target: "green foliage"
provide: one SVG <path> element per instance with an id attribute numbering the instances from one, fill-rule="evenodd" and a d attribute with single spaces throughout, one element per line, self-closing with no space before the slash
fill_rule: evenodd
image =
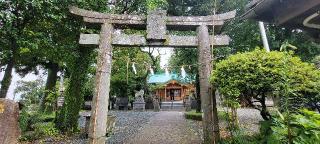
<path id="1" fill-rule="evenodd" d="M 295 50 L 295 54 L 300 57 L 303 61 L 307 61 L 310 62 L 315 56 L 319 55 L 320 51 L 320 47 L 319 43 L 315 43 L 310 37 L 307 33 L 299 31 L 300 30 L 293 30 L 289 28 L 284 28 L 273 25 L 268 25 L 267 31 L 268 39 L 270 43 L 270 47 L 274 50 L 280 50 L 280 48 L 283 44 L 287 42 L 294 46 L 299 48 Z"/>
<path id="2" fill-rule="evenodd" d="M 237 1 L 226 1 L 226 4 L 222 5 L 220 9 L 224 10 L 225 11 L 233 10 L 237 10 L 237 16 L 232 20 L 227 22 L 224 26 L 221 32 L 225 32 L 232 40 L 228 46 L 226 48 L 222 49 L 215 49 L 216 53 L 216 56 L 220 56 L 225 57 L 231 54 L 237 53 L 238 52 L 242 52 L 254 50 L 255 46 L 262 46 L 262 42 L 260 36 L 260 34 L 257 22 L 245 19 L 245 20 L 241 19 L 241 15 L 245 13 L 245 5 L 249 3 L 249 0 L 239 0 Z M 224 53 L 222 52 L 225 51 Z"/>
<path id="3" fill-rule="evenodd" d="M 184 50 L 178 49 L 174 49 L 174 52 L 169 61 L 169 66 L 173 68 L 172 70 L 175 71 L 179 72 L 181 68 L 180 66 L 186 65 L 190 65 L 190 67 L 185 67 L 185 70 L 187 74 L 193 75 L 197 74 L 198 69 L 197 65 L 198 61 L 198 50 L 196 49 L 182 49 Z"/>
<path id="4" fill-rule="evenodd" d="M 42 113 L 38 113 L 38 111 L 27 111 L 27 108 L 23 108 L 20 114 L 19 119 L 19 124 L 22 134 L 20 140 L 25 141 L 30 141 L 44 137 L 57 135 L 59 131 L 56 128 L 53 122 L 55 117 L 55 113 L 50 113 L 46 114 Z"/>
<path id="5" fill-rule="evenodd" d="M 24 96 L 23 103 L 24 101 L 24 106 L 19 116 L 19 124 L 22 134 L 20 140 L 25 141 L 29 141 L 41 138 L 41 137 L 52 136 L 58 134 L 58 131 L 53 124 L 54 119 L 55 117 L 55 113 L 40 113 L 38 110 L 39 108 L 37 104 L 31 103 L 29 103 L 33 101 L 31 100 L 27 100 L 34 97 L 30 96 L 26 95 L 28 96 Z M 33 83 L 35 82 L 26 82 L 28 84 Z M 22 90 L 22 87 L 20 87 L 19 90 Z"/>
<path id="6" fill-rule="evenodd" d="M 44 93 L 44 84 L 43 80 L 39 79 L 38 79 L 34 81 L 19 81 L 17 82 L 17 86 L 15 89 L 14 94 L 16 95 L 20 95 L 21 100 L 19 101 L 21 102 L 27 107 L 28 107 L 34 104 L 38 104 Z"/>
<path id="7" fill-rule="evenodd" d="M 156 10 L 157 9 L 161 9 L 161 8 L 163 9 L 167 7 L 167 0 L 146 0 L 146 3 L 148 11 Z"/>
<path id="8" fill-rule="evenodd" d="M 79 116 L 79 112 L 81 109 L 84 102 L 85 87 L 82 85 L 86 83 L 88 74 L 89 67 L 93 60 L 93 49 L 85 48 L 79 48 L 77 52 L 78 52 L 78 57 L 74 58 L 73 63 L 70 64 L 71 69 L 72 71 L 71 72 L 68 86 L 66 90 L 65 100 L 63 108 L 58 113 L 56 123 L 59 129 L 63 131 L 70 132 L 74 132 L 78 131 L 78 127 L 77 122 Z"/>
<path id="9" fill-rule="evenodd" d="M 85 82 L 83 89 L 84 87 L 84 93 L 83 91 L 84 96 L 84 100 L 87 101 L 93 100 L 92 99 L 94 93 L 95 87 L 95 76 L 89 75 L 87 78 L 86 84 Z"/>
<path id="10" fill-rule="evenodd" d="M 320 68 L 320 55 L 319 55 L 315 57 L 312 61 L 319 70 Z"/>
<path id="11" fill-rule="evenodd" d="M 158 89 L 164 88 L 166 86 L 163 84 L 157 84 L 155 85 L 149 85 L 149 89 L 152 91 L 154 91 Z"/>
<path id="12" fill-rule="evenodd" d="M 260 138 L 258 135 L 249 136 L 244 133 L 240 130 L 238 130 L 234 132 L 232 137 L 221 140 L 220 144 L 257 144 L 261 143 Z"/>
<path id="13" fill-rule="evenodd" d="M 55 127 L 55 124 L 53 122 L 49 122 L 47 123 L 36 123 L 34 126 L 34 128 L 36 136 L 36 137 L 40 138 L 38 137 L 50 136 L 54 136 L 60 133 L 59 132 Z"/>
<path id="14" fill-rule="evenodd" d="M 125 97 L 129 97 L 129 98 L 134 96 L 134 90 L 138 90 L 142 89 L 146 90 L 148 86 L 146 82 L 147 77 L 149 73 L 148 68 L 149 70 L 149 66 L 152 66 L 152 61 L 150 57 L 145 52 L 138 48 L 122 49 L 118 48 L 120 49 L 114 49 L 113 54 L 114 52 L 113 59 L 112 71 L 111 82 L 111 89 L 110 93 L 112 96 Z M 133 61 L 135 64 L 136 69 L 138 74 L 134 74 L 132 67 Z"/>
<path id="15" fill-rule="evenodd" d="M 47 123 L 36 123 L 33 125 L 34 131 L 30 131 L 26 133 L 25 133 L 20 137 L 20 141 L 32 141 L 37 139 L 41 139 L 41 138 L 57 136 L 59 133 L 58 129 L 55 128 L 55 124 L 53 122 L 49 122 Z"/>
<path id="16" fill-rule="evenodd" d="M 185 112 L 185 114 L 184 114 L 186 119 L 189 119 L 201 121 L 202 119 L 202 113 L 196 112 L 194 109 L 193 111 Z"/>
<path id="17" fill-rule="evenodd" d="M 185 114 L 184 114 L 186 119 L 189 119 L 201 121 L 202 119 L 202 112 L 197 112 L 196 110 L 192 110 L 192 111 L 185 112 Z M 229 118 L 229 114 L 226 112 L 222 111 L 218 111 L 218 116 L 220 120 L 227 121 Z"/>
<path id="18" fill-rule="evenodd" d="M 222 111 L 218 111 L 218 116 L 220 120 L 227 121 L 229 120 L 231 116 L 228 112 Z"/>
<path id="19" fill-rule="evenodd" d="M 217 63 L 216 67 L 212 74 L 211 81 L 219 90 L 220 93 L 225 96 L 226 101 L 237 102 L 227 104 L 232 107 L 243 98 L 249 102 L 251 102 L 251 98 L 255 98 L 262 104 L 261 113 L 264 119 L 270 119 L 270 114 L 266 111 L 265 100 L 266 96 L 285 96 L 283 91 L 286 86 L 289 86 L 291 92 L 289 96 L 291 98 L 289 102 L 293 111 L 307 104 L 310 100 L 319 96 L 319 89 L 318 85 L 320 80 L 320 72 L 311 64 L 302 62 L 298 57 L 295 57 L 288 53 L 273 51 L 268 53 L 264 50 L 257 49 L 253 51 L 245 53 L 239 53 Z M 288 77 L 289 81 L 284 80 Z"/>
<path id="20" fill-rule="evenodd" d="M 44 97 L 45 93 L 49 94 L 47 95 L 49 96 L 45 97 L 46 101 L 45 106 L 46 110 L 44 111 L 50 111 L 54 110 L 56 101 L 56 99 L 58 95 L 57 91 L 46 91 L 45 89 L 44 82 L 42 79 L 38 79 L 34 81 L 18 81 L 18 83 L 14 93 L 16 96 L 20 96 L 20 102 L 23 103 L 24 106 L 28 108 L 28 111 L 35 110 L 37 110 L 39 106 L 39 104 Z"/>
<path id="21" fill-rule="evenodd" d="M 299 114 L 296 114 L 292 115 L 290 122 L 290 126 L 291 132 L 293 139 L 293 143 L 298 144 L 311 144 L 318 143 L 320 140 L 320 114 L 313 111 L 308 111 L 310 110 L 302 109 Z M 288 129 L 287 120 L 285 120 L 289 117 L 284 117 L 283 115 L 279 113 L 279 117 L 275 118 L 272 123 L 271 127 L 272 131 L 271 136 L 270 135 L 268 141 L 272 142 L 281 143 L 288 143 Z"/>
<path id="22" fill-rule="evenodd" d="M 231 56 L 227 59 L 217 63 L 216 68 L 213 72 L 211 81 L 218 87 L 220 93 L 224 95 L 228 101 L 233 102 L 237 102 L 241 95 L 252 97 L 258 97 L 253 94 L 259 94 L 261 90 L 261 92 L 269 92 L 266 90 L 272 90 L 275 86 L 271 85 L 275 82 L 280 81 L 280 76 L 278 73 L 281 67 L 281 61 L 274 61 L 284 56 L 282 53 L 275 52 L 267 53 L 263 50 L 256 50 L 249 53 L 241 53 Z M 237 106 L 237 103 L 229 103 L 233 108 L 233 104 Z"/>
<path id="23" fill-rule="evenodd" d="M 56 107 L 56 102 L 59 94 L 58 91 L 48 91 L 48 96 L 44 99 L 46 99 L 45 102 L 45 108 L 44 112 L 50 112 L 54 111 L 54 110 Z"/>
<path id="24" fill-rule="evenodd" d="M 21 113 L 19 115 L 19 126 L 21 131 L 23 132 L 27 131 L 29 126 L 30 116 L 24 107 L 21 111 Z"/>
<path id="25" fill-rule="evenodd" d="M 49 122 L 53 122 L 55 117 L 55 113 L 42 113 L 26 111 L 26 109 L 22 109 L 22 111 L 19 118 L 19 123 L 23 132 L 33 130 L 33 125 L 37 123 Z"/>

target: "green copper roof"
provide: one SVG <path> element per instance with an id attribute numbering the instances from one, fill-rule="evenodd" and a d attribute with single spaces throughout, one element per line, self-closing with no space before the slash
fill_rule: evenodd
<path id="1" fill-rule="evenodd" d="M 159 84 L 161 84 L 169 82 L 171 80 L 175 80 L 181 83 L 188 84 L 188 83 L 192 83 L 194 80 L 194 76 L 188 75 L 184 78 L 182 78 L 182 76 L 175 73 L 170 73 L 172 74 L 167 75 L 164 73 L 159 73 L 161 74 L 156 74 L 149 76 L 148 81 L 148 83 Z"/>

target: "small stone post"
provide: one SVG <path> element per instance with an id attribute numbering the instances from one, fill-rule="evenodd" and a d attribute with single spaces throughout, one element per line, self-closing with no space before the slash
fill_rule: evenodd
<path id="1" fill-rule="evenodd" d="M 212 103 L 211 86 L 209 82 L 209 80 L 212 68 L 211 63 L 210 39 L 208 29 L 208 27 L 204 25 L 200 25 L 197 29 L 198 33 L 198 47 L 199 57 L 198 62 L 200 63 L 199 70 L 200 91 L 201 101 L 201 106 L 203 113 L 203 125 L 204 143 L 206 144 L 210 144 L 214 142 L 213 135 L 213 110 Z"/>
<path id="2" fill-rule="evenodd" d="M 152 96 L 153 101 L 154 109 L 155 112 L 159 112 L 160 110 L 159 98 L 156 96 Z"/>
<path id="3" fill-rule="evenodd" d="M 99 53 L 97 65 L 95 93 L 93 97 L 91 115 L 89 133 L 88 138 L 89 136 L 89 144 L 105 144 L 106 139 L 105 134 L 106 136 L 107 120 L 108 106 L 110 86 L 111 73 L 112 59 L 112 43 L 111 45 L 112 38 L 113 28 L 112 24 L 104 23 L 101 28 L 99 47 Z"/>
<path id="4" fill-rule="evenodd" d="M 191 111 L 191 95 L 189 95 L 187 100 L 186 101 L 186 111 Z"/>

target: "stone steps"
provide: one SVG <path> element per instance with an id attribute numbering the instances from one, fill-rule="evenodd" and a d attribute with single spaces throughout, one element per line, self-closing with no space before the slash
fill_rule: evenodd
<path id="1" fill-rule="evenodd" d="M 160 107 L 161 105 L 161 110 L 184 110 L 185 108 L 182 101 L 180 103 L 180 101 L 178 102 L 161 102 L 161 103 Z"/>

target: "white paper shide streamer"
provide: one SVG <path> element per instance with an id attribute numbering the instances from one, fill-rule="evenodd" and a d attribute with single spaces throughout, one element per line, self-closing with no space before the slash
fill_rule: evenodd
<path id="1" fill-rule="evenodd" d="M 169 75 L 169 71 L 167 67 L 165 67 L 165 74 L 168 76 Z"/>
<path id="2" fill-rule="evenodd" d="M 150 65 L 150 71 L 151 75 L 154 75 L 154 71 L 152 67 Z"/>
<path id="3" fill-rule="evenodd" d="M 59 83 L 60 87 L 59 85 L 59 90 L 62 96 L 64 89 L 64 73 L 65 72 L 61 71 L 60 76 L 60 85 Z"/>
<path id="4" fill-rule="evenodd" d="M 136 75 L 137 74 L 136 67 L 135 68 L 135 63 L 132 64 L 133 71 Z"/>
<path id="5" fill-rule="evenodd" d="M 181 68 L 181 74 L 182 78 L 185 78 L 186 76 L 186 72 L 183 66 Z"/>

